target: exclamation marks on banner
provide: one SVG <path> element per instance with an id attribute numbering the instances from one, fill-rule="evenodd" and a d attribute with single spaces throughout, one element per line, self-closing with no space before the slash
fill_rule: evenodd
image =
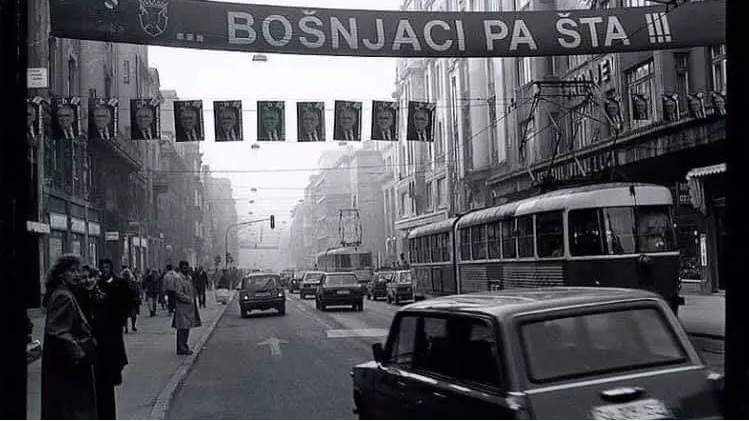
<path id="1" fill-rule="evenodd" d="M 672 41 L 671 33 L 666 12 L 657 12 L 655 13 L 649 13 L 645 14 L 648 28 L 650 42 L 651 44 L 662 43 L 668 43 Z"/>

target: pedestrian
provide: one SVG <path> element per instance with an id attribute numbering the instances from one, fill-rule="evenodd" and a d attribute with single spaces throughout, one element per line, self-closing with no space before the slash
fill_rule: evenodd
<path id="1" fill-rule="evenodd" d="M 160 305 L 162 310 L 166 310 L 166 295 L 164 287 L 164 276 L 166 272 L 162 269 L 158 275 L 158 282 L 157 286 L 158 296 L 158 301 Z"/>
<path id="2" fill-rule="evenodd" d="M 156 315 L 157 303 L 159 294 L 158 281 L 158 273 L 152 269 L 146 273 L 144 278 L 143 287 L 145 294 L 150 313 L 150 317 L 154 317 Z"/>
<path id="3" fill-rule="evenodd" d="M 140 283 L 130 269 L 124 269 L 121 275 L 122 279 L 126 281 L 131 295 L 131 299 L 130 306 L 128 310 L 128 317 L 130 321 L 132 330 L 133 332 L 137 332 L 137 317 L 140 313 L 140 307 L 142 303 L 142 289 Z M 128 333 L 127 319 L 124 328 L 124 332 Z"/>
<path id="4" fill-rule="evenodd" d="M 208 284 L 208 276 L 204 269 L 200 265 L 197 269 L 195 276 L 195 282 L 197 297 L 198 297 L 199 307 L 206 308 L 206 291 Z"/>
<path id="5" fill-rule="evenodd" d="M 41 387 L 41 419 L 97 419 L 97 401 L 94 374 L 92 365 L 96 358 L 96 341 L 93 335 L 92 328 L 75 296 L 75 292 L 83 288 L 82 280 L 79 272 L 80 258 L 74 255 L 66 254 L 57 259 L 46 277 L 44 303 L 47 310 L 46 316 L 42 362 Z"/>
<path id="6" fill-rule="evenodd" d="M 122 384 L 122 370 L 128 362 L 123 336 L 123 327 L 127 321 L 128 311 L 131 305 L 132 297 L 129 286 L 126 282 L 114 275 L 112 261 L 104 258 L 100 263 L 101 276 L 96 284 L 103 297 L 95 302 L 93 327 L 98 346 L 98 357 L 95 364 L 95 372 L 98 419 L 116 419 L 115 386 Z"/>
<path id="7" fill-rule="evenodd" d="M 188 274 L 188 262 L 182 261 L 179 265 L 180 272 L 175 280 L 175 289 L 176 307 L 173 319 L 172 326 L 177 330 L 176 337 L 176 353 L 179 355 L 189 355 L 193 353 L 190 349 L 188 343 L 190 329 L 201 325 L 199 314 L 195 299 L 192 282 Z"/>
<path id="8" fill-rule="evenodd" d="M 169 314 L 173 314 L 175 310 L 175 291 L 176 281 L 179 275 L 173 269 L 172 265 L 168 264 L 166 267 L 166 273 L 164 276 L 164 290 L 166 295 L 167 305 L 169 312 Z"/>

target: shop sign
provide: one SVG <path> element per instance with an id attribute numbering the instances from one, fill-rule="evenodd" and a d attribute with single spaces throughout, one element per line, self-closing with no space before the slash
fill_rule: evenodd
<path id="1" fill-rule="evenodd" d="M 99 236 L 101 232 L 101 228 L 99 224 L 95 222 L 89 222 L 88 225 L 88 231 L 89 235 L 94 236 Z"/>
<path id="2" fill-rule="evenodd" d="M 106 232 L 105 233 L 105 240 L 108 241 L 119 241 L 120 237 L 119 236 L 119 232 L 117 231 L 108 231 Z"/>
<path id="3" fill-rule="evenodd" d="M 41 222 L 26 221 L 26 231 L 36 234 L 49 234 L 49 225 Z"/>
<path id="4" fill-rule="evenodd" d="M 48 88 L 48 69 L 44 67 L 38 68 L 27 68 L 27 88 Z"/>
<path id="5" fill-rule="evenodd" d="M 598 60 L 590 62 L 564 79 L 573 81 L 586 82 L 592 82 L 595 86 L 599 87 L 601 91 L 607 91 L 613 85 L 615 72 L 615 61 L 611 55 L 607 55 Z M 574 88 L 569 88 L 573 91 L 562 93 L 585 94 L 585 87 L 581 86 Z"/>
<path id="6" fill-rule="evenodd" d="M 76 218 L 71 218 L 71 231 L 77 233 L 81 234 L 85 234 L 86 230 L 86 224 L 84 220 Z"/>
<path id="7" fill-rule="evenodd" d="M 54 213 L 49 213 L 50 223 L 50 227 L 53 229 L 67 231 L 68 227 L 68 220 L 67 215 Z"/>
<path id="8" fill-rule="evenodd" d="M 707 235 L 703 233 L 704 234 L 700 234 L 700 250 L 701 266 L 706 267 L 708 266 L 707 255 Z"/>
<path id="9" fill-rule="evenodd" d="M 51 35 L 55 37 L 176 47 L 265 53 L 397 57 L 487 57 L 579 55 L 684 48 L 725 43 L 725 0 L 710 0 L 683 3 L 671 10 L 665 5 L 621 8 L 544 11 L 470 12 L 386 11 L 275 6 L 209 1 L 132 0 L 116 2 L 73 0 L 50 0 Z M 694 23 L 694 16 L 699 16 L 699 24 Z"/>

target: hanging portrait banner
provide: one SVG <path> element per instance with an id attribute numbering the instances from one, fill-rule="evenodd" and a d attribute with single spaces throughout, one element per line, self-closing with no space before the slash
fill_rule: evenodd
<path id="1" fill-rule="evenodd" d="M 361 141 L 361 126 L 362 102 L 342 101 L 336 100 L 334 106 L 335 106 L 334 123 L 334 140 L 343 141 Z"/>
<path id="2" fill-rule="evenodd" d="M 43 116 L 43 112 L 42 103 L 45 101 L 40 97 L 37 96 L 32 98 L 27 98 L 26 104 L 27 108 L 26 133 L 27 144 L 30 146 L 35 147 L 39 145 L 42 138 L 42 134 L 44 133 Z"/>
<path id="3" fill-rule="evenodd" d="M 407 140 L 430 142 L 434 142 L 433 128 L 436 104 L 427 102 L 409 101 L 408 107 L 407 128 Z"/>
<path id="4" fill-rule="evenodd" d="M 277 53 L 358 56 L 422 57 L 489 57 L 570 55 L 683 48 L 725 43 L 725 0 L 712 0 L 682 3 L 675 6 L 658 5 L 650 7 L 510 12 L 455 12 L 387 11 L 289 7 L 195 0 L 122 0 L 118 2 L 79 0 L 50 0 L 51 35 L 56 37 L 204 49 Z M 697 29 L 694 16 L 700 16 Z"/>
<path id="5" fill-rule="evenodd" d="M 214 115 L 215 138 L 216 142 L 239 141 L 243 141 L 242 112 L 241 100 L 234 100 L 232 101 L 213 101 Z"/>
<path id="6" fill-rule="evenodd" d="M 399 106 L 398 102 L 386 101 L 372 101 L 372 114 L 371 139 L 383 141 L 396 141 L 399 139 L 398 134 L 398 124 Z"/>
<path id="7" fill-rule="evenodd" d="M 104 140 L 108 141 L 116 138 L 118 127 L 118 108 L 119 100 L 116 98 L 89 98 L 88 117 L 88 138 L 91 140 Z"/>
<path id="8" fill-rule="evenodd" d="M 285 141 L 285 105 L 283 101 L 257 101 L 257 141 Z"/>
<path id="9" fill-rule="evenodd" d="M 325 115 L 324 102 L 297 102 L 297 132 L 298 142 L 325 142 Z"/>
<path id="10" fill-rule="evenodd" d="M 58 140 L 59 139 L 71 140 L 76 139 L 80 136 L 80 111 L 81 109 L 79 97 L 56 97 L 51 99 L 53 123 L 52 126 L 52 139 Z"/>
<path id="11" fill-rule="evenodd" d="M 202 100 L 188 100 L 184 101 L 174 101 L 175 142 L 189 142 L 204 141 L 204 136 L 203 109 Z"/>
<path id="12" fill-rule="evenodd" d="M 160 139 L 160 101 L 156 98 L 148 98 L 144 99 L 130 99 L 130 117 L 131 139 L 136 140 L 156 140 Z"/>

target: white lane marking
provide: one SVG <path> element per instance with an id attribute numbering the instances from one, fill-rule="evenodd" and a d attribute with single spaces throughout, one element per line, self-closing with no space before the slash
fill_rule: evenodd
<path id="1" fill-rule="evenodd" d="M 388 334 L 388 330 L 384 329 L 368 328 L 362 329 L 337 329 L 327 330 L 326 334 L 328 338 L 336 338 L 359 337 L 386 337 Z"/>
<path id="2" fill-rule="evenodd" d="M 256 345 L 261 346 L 265 346 L 265 345 L 269 346 L 270 351 L 272 356 L 276 356 L 281 357 L 281 349 L 280 344 L 287 344 L 288 342 L 284 340 L 281 340 L 273 336 L 272 336 Z"/>

